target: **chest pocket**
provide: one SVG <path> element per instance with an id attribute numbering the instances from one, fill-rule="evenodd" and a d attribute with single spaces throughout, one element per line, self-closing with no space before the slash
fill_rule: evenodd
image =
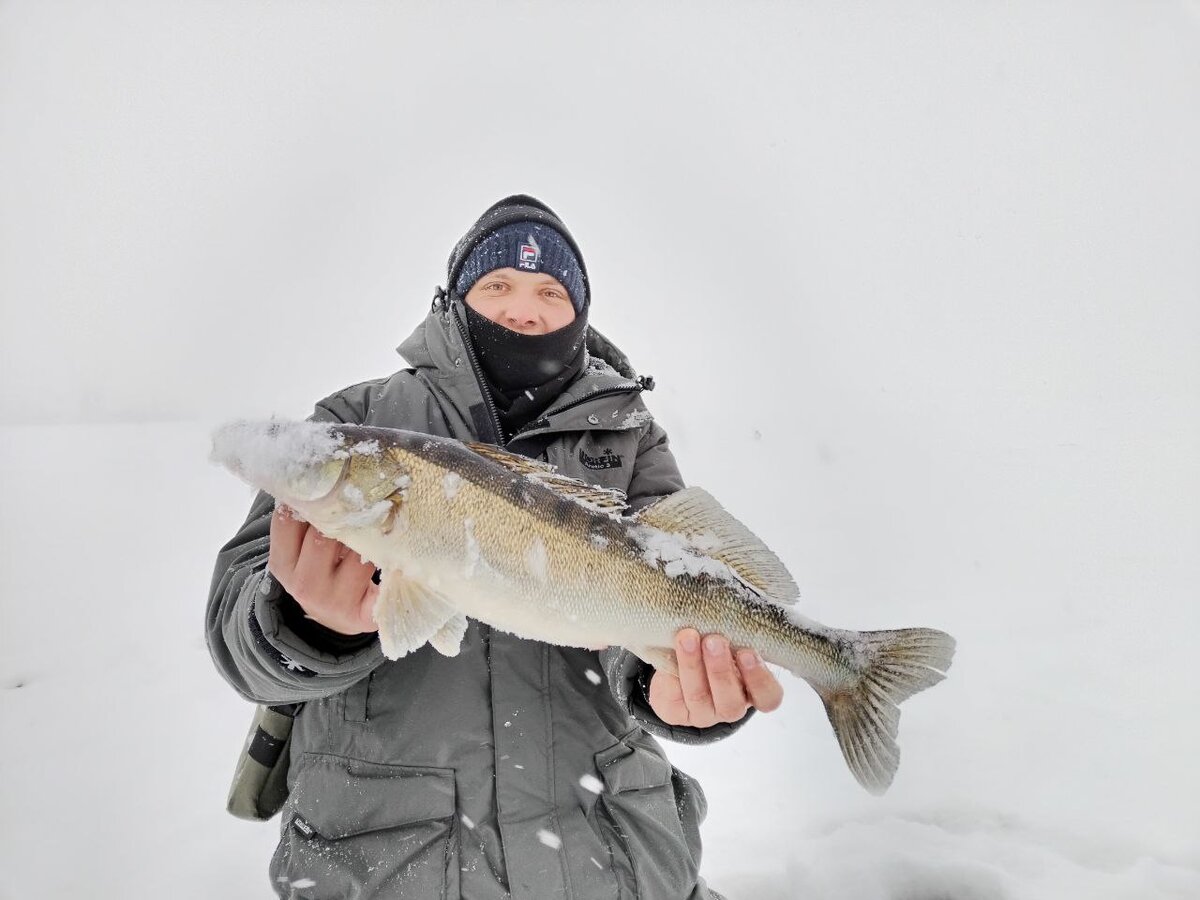
<path id="1" fill-rule="evenodd" d="M 626 492 L 632 479 L 640 433 L 639 428 L 621 431 L 603 431 L 571 432 L 562 435 L 546 448 L 547 461 L 556 466 L 561 473 L 590 484 Z"/>

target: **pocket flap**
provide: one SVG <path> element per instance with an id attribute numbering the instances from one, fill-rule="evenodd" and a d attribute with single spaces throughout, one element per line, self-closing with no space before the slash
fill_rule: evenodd
<path id="1" fill-rule="evenodd" d="M 399 827 L 428 820 L 451 818 L 455 811 L 454 770 L 449 769 L 373 763 L 334 755 L 306 753 L 302 758 L 291 800 L 296 813 L 323 837 L 337 839 L 373 831 Z"/>
<path id="2" fill-rule="evenodd" d="M 614 793 L 658 787 L 671 783 L 672 767 L 666 759 L 654 750 L 631 742 L 623 741 L 597 753 L 594 758 L 596 766 L 607 789 Z"/>

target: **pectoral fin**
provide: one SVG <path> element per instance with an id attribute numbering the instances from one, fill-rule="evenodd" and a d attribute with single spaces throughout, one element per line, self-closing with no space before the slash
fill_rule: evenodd
<path id="1" fill-rule="evenodd" d="M 437 637 L 452 624 L 453 619 L 461 615 L 439 595 L 417 582 L 405 578 L 400 572 L 391 571 L 382 573 L 379 594 L 374 610 L 374 618 L 378 626 L 382 650 L 389 659 L 399 659 Z M 450 646 L 447 638 L 441 641 L 442 646 Z"/>

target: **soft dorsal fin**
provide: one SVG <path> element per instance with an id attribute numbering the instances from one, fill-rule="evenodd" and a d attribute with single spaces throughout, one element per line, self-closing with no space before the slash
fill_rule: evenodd
<path id="1" fill-rule="evenodd" d="M 490 444 L 468 442 L 464 445 L 474 452 L 502 466 L 515 474 L 522 475 L 545 486 L 566 497 L 595 510 L 612 515 L 620 515 L 628 505 L 626 495 L 618 490 L 596 487 L 574 478 L 559 474 L 553 465 L 516 454 Z"/>
<path id="2" fill-rule="evenodd" d="M 697 487 L 689 487 L 664 498 L 637 513 L 637 520 L 660 530 L 680 535 L 699 551 L 728 565 L 742 580 L 774 602 L 786 605 L 794 603 L 799 598 L 799 590 L 783 563 L 756 535 L 724 509 L 707 491 Z"/>

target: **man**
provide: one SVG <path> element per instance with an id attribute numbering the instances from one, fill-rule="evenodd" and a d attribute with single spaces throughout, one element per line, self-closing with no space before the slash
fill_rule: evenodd
<path id="1" fill-rule="evenodd" d="M 219 670 L 244 697 L 265 704 L 304 702 L 294 724 L 280 842 L 270 872 L 280 897 L 649 898 L 715 898 L 698 873 L 704 800 L 699 784 L 670 764 L 651 734 L 693 744 L 716 740 L 739 728 L 753 707 L 769 710 L 780 704 L 782 688 L 751 650 L 733 656 L 725 638 L 683 629 L 676 638 L 679 676 L 656 671 L 620 647 L 586 651 L 523 640 L 472 621 L 457 657 L 444 657 L 427 647 L 394 662 L 384 659 L 376 639 L 374 567 L 259 495 L 244 526 L 218 557 L 208 609 L 208 645 Z M 456 246 L 448 262 L 448 292 L 438 290 L 427 318 L 399 349 L 413 367 L 339 392 L 317 403 L 313 419 L 401 428 L 497 445 L 554 464 L 564 474 L 626 492 L 631 513 L 683 487 L 665 432 L 651 418 L 639 396 L 647 387 L 618 349 L 587 325 L 591 296 L 581 253 L 561 220 L 539 200 L 516 194 L 490 207 Z"/>

